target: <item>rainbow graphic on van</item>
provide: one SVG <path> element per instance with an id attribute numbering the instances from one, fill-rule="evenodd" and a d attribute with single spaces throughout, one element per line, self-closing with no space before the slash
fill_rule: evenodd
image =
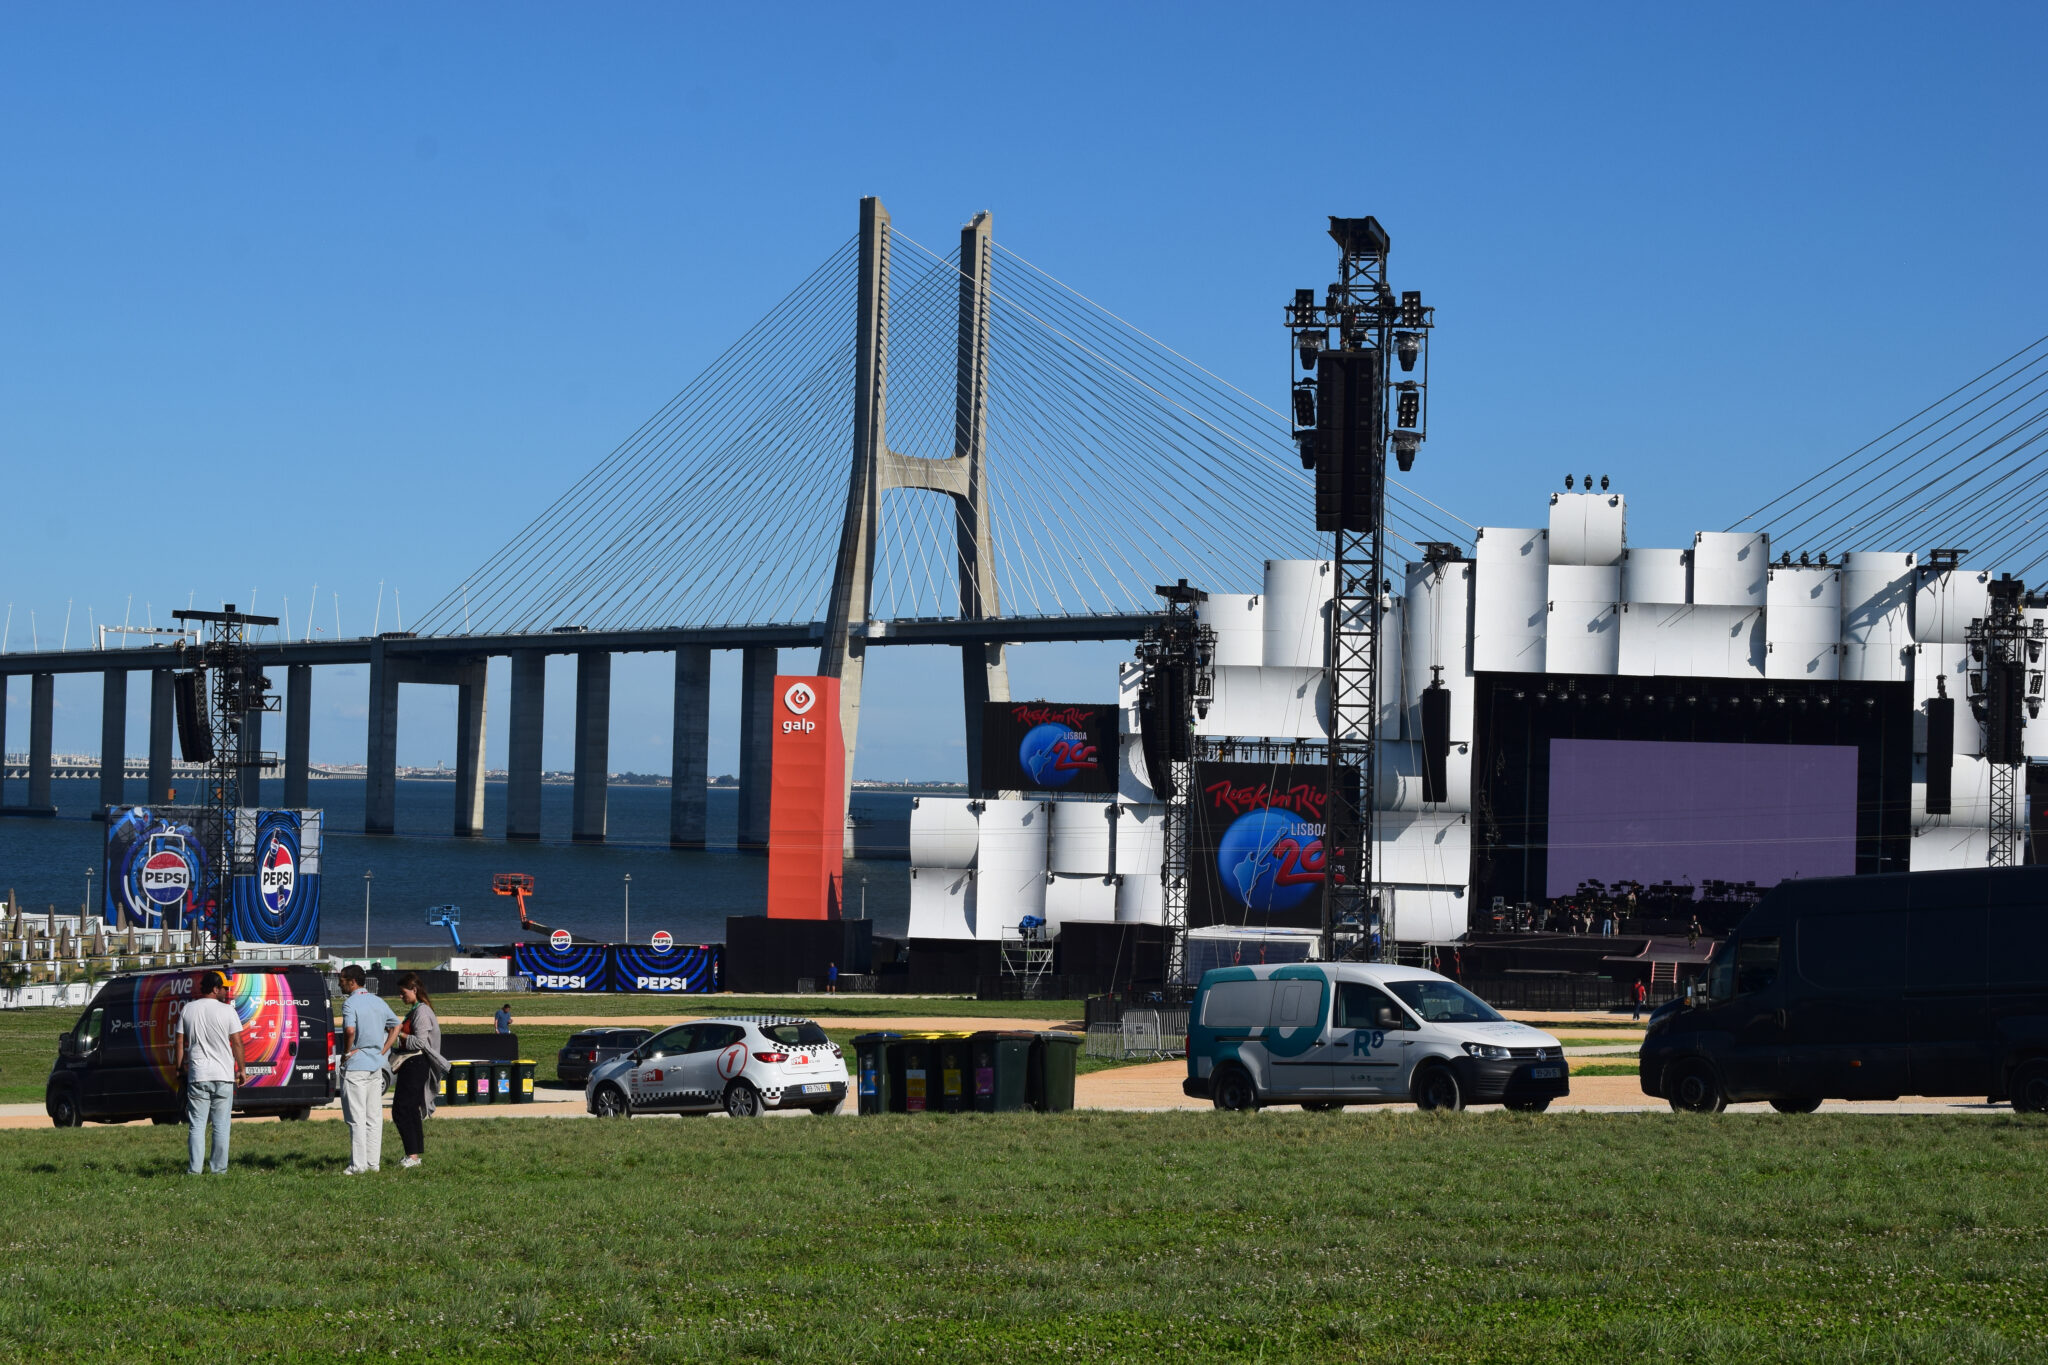
<path id="1" fill-rule="evenodd" d="M 253 972 L 229 975 L 233 990 L 232 1002 L 242 1021 L 244 1054 L 249 1072 L 245 1088 L 281 1087 L 291 1082 L 300 1027 L 298 1007 L 284 972 Z M 176 1089 L 179 1081 L 174 1069 L 176 1028 L 184 1008 L 195 996 L 205 971 L 153 974 L 137 980 L 137 1017 L 143 1048 L 153 1071 L 168 1088 Z"/>

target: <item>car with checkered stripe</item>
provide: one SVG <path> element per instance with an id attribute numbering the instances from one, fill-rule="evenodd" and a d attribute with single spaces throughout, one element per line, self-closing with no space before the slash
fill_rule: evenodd
<path id="1" fill-rule="evenodd" d="M 772 1110 L 808 1110 L 821 1116 L 833 1113 L 845 1098 L 849 1078 L 842 1052 L 813 1020 L 783 1016 L 699 1018 L 660 1031 L 624 1055 L 595 1065 L 586 1084 L 586 1106 L 591 1115 L 624 1118 L 637 1113 L 725 1114 L 751 1118 Z"/>

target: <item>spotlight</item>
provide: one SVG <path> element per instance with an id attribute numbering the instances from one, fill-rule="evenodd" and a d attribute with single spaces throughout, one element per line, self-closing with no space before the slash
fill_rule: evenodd
<path id="1" fill-rule="evenodd" d="M 1823 551 L 1818 554 L 1818 564 L 1823 567 L 1828 566 L 1828 556 L 1827 552 Z"/>
<path id="2" fill-rule="evenodd" d="M 1609 476 L 1602 475 L 1600 481 L 1600 487 L 1601 491 L 1608 491 L 1609 487 Z"/>
<path id="3" fill-rule="evenodd" d="M 1304 470 L 1315 470 L 1317 460 L 1316 433 L 1311 430 L 1296 433 L 1299 457 Z"/>
<path id="4" fill-rule="evenodd" d="M 1982 643 L 1977 643 L 1970 646 L 1971 661 L 1981 665 L 1985 660 L 1985 649 Z"/>
<path id="5" fill-rule="evenodd" d="M 1400 296 L 1401 324 L 1407 327 L 1421 327 L 1424 323 L 1424 311 L 1419 291 L 1403 291 Z"/>
<path id="6" fill-rule="evenodd" d="M 1584 477 L 1584 485 L 1589 494 L 1593 489 L 1593 477 L 1589 474 Z"/>
<path id="7" fill-rule="evenodd" d="M 1808 552 L 1801 551 L 1799 559 L 1800 565 L 1804 567 L 1810 566 L 1810 561 Z"/>
<path id="8" fill-rule="evenodd" d="M 1294 311 L 1296 324 L 1306 324 L 1312 322 L 1315 308 L 1313 289 L 1297 289 L 1294 294 Z"/>
<path id="9" fill-rule="evenodd" d="M 1791 563 L 1791 552 L 1788 550 L 1781 553 L 1780 565 L 1789 567 Z"/>
<path id="10" fill-rule="evenodd" d="M 1420 334 L 1410 331 L 1396 331 L 1395 338 L 1398 358 L 1401 370 L 1405 372 L 1413 370 L 1419 355 L 1420 343 Z"/>
<path id="11" fill-rule="evenodd" d="M 1985 675 L 1981 672 L 1971 672 L 1968 676 L 1968 690 L 1973 697 L 1982 693 L 1985 689 L 1984 681 Z"/>
<path id="12" fill-rule="evenodd" d="M 1391 434 L 1399 469 L 1404 473 L 1412 470 L 1414 460 L 1422 438 L 1416 431 L 1397 431 Z"/>
<path id="13" fill-rule="evenodd" d="M 1294 420 L 1297 427 L 1312 428 L 1316 425 L 1316 407 L 1314 393 L 1312 387 L 1305 383 L 1294 388 L 1293 393 Z M 1312 364 L 1304 367 L 1312 369 Z M 1307 354 L 1306 346 L 1303 353 Z"/>
<path id="14" fill-rule="evenodd" d="M 2029 664 L 2037 664 L 2041 662 L 2043 649 L 2043 641 L 2039 637 L 2027 639 L 2027 656 Z"/>
<path id="15" fill-rule="evenodd" d="M 1574 476 L 1568 474 L 1565 478 L 1565 487 L 1568 491 L 1574 488 Z"/>
<path id="16" fill-rule="evenodd" d="M 1398 386 L 1398 426 L 1406 428 L 1413 428 L 1418 424 L 1420 392 L 1412 381 L 1405 381 Z"/>

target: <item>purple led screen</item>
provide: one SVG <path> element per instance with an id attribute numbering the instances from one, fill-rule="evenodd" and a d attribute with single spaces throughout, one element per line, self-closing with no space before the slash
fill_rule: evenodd
<path id="1" fill-rule="evenodd" d="M 1703 880 L 1752 881 L 1765 888 L 1787 878 L 1854 874 L 1858 751 L 1842 746 L 1555 739 L 1551 743 L 1547 896 L 1570 896 L 1583 881 L 1700 884 Z"/>

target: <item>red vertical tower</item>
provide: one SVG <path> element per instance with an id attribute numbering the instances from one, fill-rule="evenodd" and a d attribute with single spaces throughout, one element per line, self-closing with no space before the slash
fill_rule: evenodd
<path id="1" fill-rule="evenodd" d="M 845 749 L 840 726 L 840 679 L 831 677 L 778 675 L 775 681 L 766 914 L 771 918 L 823 920 L 839 918 L 844 845 Z"/>

